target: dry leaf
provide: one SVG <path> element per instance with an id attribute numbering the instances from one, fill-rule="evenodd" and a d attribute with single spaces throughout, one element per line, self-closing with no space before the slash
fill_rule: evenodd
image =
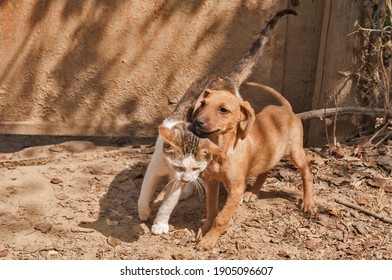
<path id="1" fill-rule="evenodd" d="M 362 244 L 365 249 L 372 248 L 377 246 L 377 243 L 376 242 L 366 241 L 364 242 L 362 243 L 364 244 Z"/>
<path id="2" fill-rule="evenodd" d="M 112 226 L 117 226 L 119 222 L 120 221 L 112 220 L 108 219 L 110 218 L 106 218 L 106 220 L 105 220 L 107 225 Z"/>
<path id="3" fill-rule="evenodd" d="M 52 178 L 50 182 L 53 184 L 58 184 L 63 182 L 61 179 L 57 178 Z"/>
<path id="4" fill-rule="evenodd" d="M 350 181 L 344 178 L 329 177 L 325 179 L 327 180 L 331 183 L 336 186 L 343 186 L 341 185 L 349 184 L 350 182 Z"/>
<path id="5" fill-rule="evenodd" d="M 172 257 L 174 260 L 182 260 L 186 259 L 184 255 L 180 253 L 178 254 L 173 254 Z"/>
<path id="6" fill-rule="evenodd" d="M 325 227 L 330 227 L 334 225 L 334 220 L 332 218 L 328 217 L 325 215 L 323 215 L 319 214 L 318 216 L 317 214 L 317 222 L 321 225 Z"/>
<path id="7" fill-rule="evenodd" d="M 305 244 L 305 247 L 310 250 L 312 251 L 316 250 L 319 246 L 321 242 L 321 240 L 319 239 L 312 239 L 308 240 Z"/>
<path id="8" fill-rule="evenodd" d="M 290 254 L 282 250 L 278 251 L 277 255 L 280 257 L 289 259 L 291 258 Z"/>
<path id="9" fill-rule="evenodd" d="M 8 249 L 3 249 L 5 250 L 0 251 L 0 257 L 6 257 L 8 255 L 9 251 Z"/>
<path id="10" fill-rule="evenodd" d="M 362 247 L 355 245 L 351 245 L 349 249 L 347 250 L 346 251 L 347 254 L 347 251 L 351 251 L 354 252 L 354 254 L 356 254 L 361 251 L 363 250 Z M 351 252 L 349 253 L 353 254 Z"/>
<path id="11" fill-rule="evenodd" d="M 121 245 L 122 241 L 119 239 L 115 238 L 111 236 L 109 236 L 107 240 L 108 244 L 114 247 L 120 245 Z"/>
<path id="12" fill-rule="evenodd" d="M 367 231 L 363 226 L 359 225 L 354 225 L 354 227 L 357 231 L 359 234 L 364 234 L 368 233 Z"/>
<path id="13" fill-rule="evenodd" d="M 383 178 L 372 178 L 368 180 L 367 179 L 367 183 L 372 186 L 378 188 L 385 188 L 386 184 L 387 185 L 389 181 L 389 179 Z"/>
<path id="14" fill-rule="evenodd" d="M 330 208 L 326 210 L 328 211 L 327 212 L 331 215 L 335 216 L 336 217 L 340 216 L 341 210 L 336 208 Z"/>
<path id="15" fill-rule="evenodd" d="M 185 231 L 183 230 L 177 230 L 172 233 L 173 237 L 177 238 L 178 239 L 182 239 L 185 235 Z"/>
<path id="16" fill-rule="evenodd" d="M 39 223 L 34 226 L 34 229 L 41 231 L 42 233 L 46 233 L 50 231 L 52 228 L 52 224 L 48 223 Z"/>
<path id="17" fill-rule="evenodd" d="M 351 249 L 348 249 L 344 251 L 346 254 L 351 255 L 357 255 L 357 251 L 356 253 L 355 251 Z"/>
<path id="18" fill-rule="evenodd" d="M 185 246 L 191 239 L 190 237 L 185 237 L 183 238 L 182 238 L 178 244 L 181 246 Z"/>
<path id="19" fill-rule="evenodd" d="M 378 165 L 378 163 L 374 161 L 367 161 L 369 162 L 364 162 L 364 166 L 369 167 L 377 167 Z"/>
<path id="20" fill-rule="evenodd" d="M 319 156 L 317 157 L 315 157 L 310 160 L 310 162 L 316 165 L 323 165 L 325 162 L 327 160 Z"/>
<path id="21" fill-rule="evenodd" d="M 357 204 L 360 205 L 367 205 L 368 203 L 367 199 L 363 198 L 364 197 L 360 197 L 356 199 Z"/>
<path id="22" fill-rule="evenodd" d="M 344 243 L 340 243 L 337 247 L 338 250 L 346 250 L 348 247 L 348 245 Z"/>

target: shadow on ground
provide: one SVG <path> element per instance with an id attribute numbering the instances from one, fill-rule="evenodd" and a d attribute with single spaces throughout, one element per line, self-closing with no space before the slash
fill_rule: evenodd
<path id="1" fill-rule="evenodd" d="M 140 235 L 144 232 L 138 217 L 137 208 L 137 201 L 140 191 L 140 187 L 147 164 L 143 162 L 139 162 L 128 169 L 125 169 L 115 176 L 108 189 L 107 193 L 100 199 L 100 209 L 98 219 L 93 222 L 82 222 L 78 225 L 85 228 L 92 228 L 104 235 L 108 237 L 111 236 L 126 242 L 133 242 L 138 240 Z"/>

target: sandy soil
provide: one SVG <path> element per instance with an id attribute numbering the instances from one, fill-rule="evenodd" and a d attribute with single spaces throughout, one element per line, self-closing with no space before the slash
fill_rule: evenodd
<path id="1" fill-rule="evenodd" d="M 299 211 L 298 204 L 301 194 L 298 188 L 301 183 L 299 171 L 294 169 L 288 161 L 284 161 L 271 172 L 258 201 L 240 205 L 228 229 L 212 251 L 200 252 L 195 250 L 195 235 L 205 216 L 205 201 L 195 196 L 186 201 L 181 201 L 173 212 L 169 234 L 155 236 L 149 229 L 160 203 L 159 191 L 153 204 L 153 216 L 148 223 L 140 223 L 137 213 L 137 201 L 146 167 L 154 148 L 151 144 L 117 139 L 106 141 L 76 139 L 2 136 L 0 150 L 0 259 L 392 259 L 392 225 L 369 215 L 335 202 L 336 198 L 355 204 L 390 219 L 392 215 L 391 146 L 353 148 L 345 147 L 336 152 L 325 149 L 315 149 L 307 150 L 314 175 L 316 201 L 318 205 L 317 213 L 309 218 Z M 225 192 L 221 191 L 221 203 L 225 198 Z"/>

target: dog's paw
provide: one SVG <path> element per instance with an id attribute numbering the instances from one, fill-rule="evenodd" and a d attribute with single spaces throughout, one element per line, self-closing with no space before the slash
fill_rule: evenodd
<path id="1" fill-rule="evenodd" d="M 168 233 L 169 231 L 169 225 L 167 224 L 154 224 L 151 229 L 151 232 L 156 235 L 158 235 L 164 233 Z"/>
<path id="2" fill-rule="evenodd" d="M 313 199 L 303 199 L 300 205 L 301 209 L 304 213 L 313 214 L 315 207 L 315 203 Z"/>
<path id="3" fill-rule="evenodd" d="M 196 246 L 196 249 L 200 251 L 204 251 L 211 250 L 216 244 L 219 238 L 219 236 L 211 235 L 212 234 L 208 234 L 202 238 Z"/>
<path id="4" fill-rule="evenodd" d="M 139 218 L 141 221 L 145 221 L 148 220 L 151 214 L 151 208 L 149 207 L 139 207 L 138 210 Z"/>
<path id="5" fill-rule="evenodd" d="M 258 198 L 259 197 L 255 194 L 251 192 L 245 192 L 243 196 L 243 201 L 247 203 L 250 202 L 255 202 Z"/>

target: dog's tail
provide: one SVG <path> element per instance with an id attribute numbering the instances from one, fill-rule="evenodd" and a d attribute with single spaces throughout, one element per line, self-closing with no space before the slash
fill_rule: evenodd
<path id="1" fill-rule="evenodd" d="M 281 103 L 282 106 L 286 107 L 292 111 L 292 107 L 291 105 L 286 98 L 283 97 L 279 92 L 272 88 L 268 86 L 252 82 L 246 82 L 245 85 L 259 88 L 260 89 L 269 93 L 270 94 Z"/>
<path id="2" fill-rule="evenodd" d="M 298 15 L 295 11 L 291 9 L 286 9 L 278 12 L 266 25 L 261 31 L 258 36 L 253 43 L 250 49 L 247 54 L 243 57 L 230 75 L 226 79 L 230 80 L 234 87 L 237 92 L 242 83 L 251 75 L 253 68 L 262 52 L 264 46 L 267 40 L 267 37 L 270 32 L 276 25 L 280 18 L 287 14 Z"/>

